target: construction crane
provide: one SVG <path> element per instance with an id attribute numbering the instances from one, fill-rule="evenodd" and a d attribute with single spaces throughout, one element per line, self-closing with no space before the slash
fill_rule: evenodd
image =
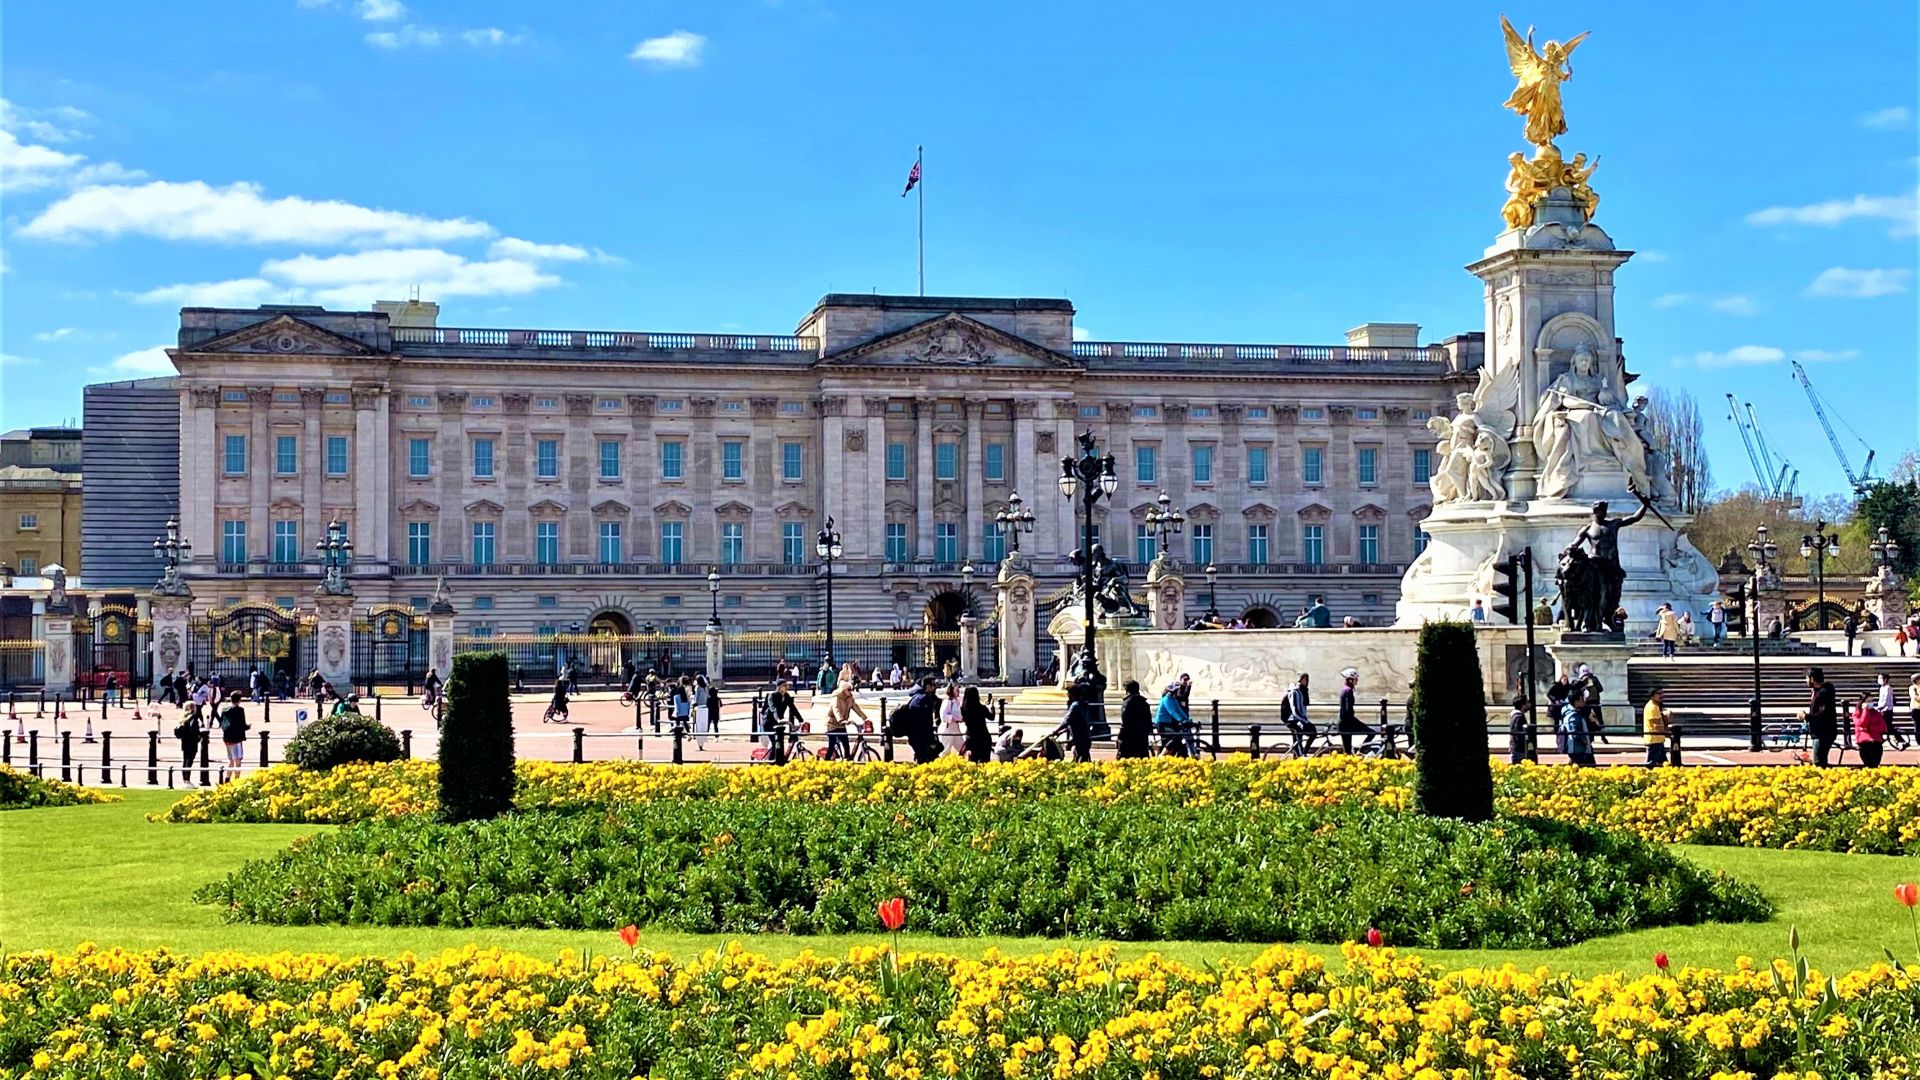
<path id="1" fill-rule="evenodd" d="M 1760 495 L 1764 500 L 1794 503 L 1793 489 L 1797 482 L 1798 475 L 1784 455 L 1774 449 L 1761 429 L 1751 403 L 1740 404 L 1732 393 L 1725 395 L 1729 408 L 1728 418 L 1736 425 L 1755 475 Z"/>
<path id="2" fill-rule="evenodd" d="M 1871 472 L 1875 451 L 1842 420 L 1841 427 L 1847 427 L 1848 434 L 1866 450 L 1866 455 L 1857 474 L 1828 415 L 1828 411 L 1821 397 L 1815 389 L 1800 362 L 1790 361 L 1793 376 L 1803 389 L 1855 494 L 1863 494 L 1871 482 Z"/>

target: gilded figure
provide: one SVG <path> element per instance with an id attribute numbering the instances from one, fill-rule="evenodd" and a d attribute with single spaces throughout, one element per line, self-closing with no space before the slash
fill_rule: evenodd
<path id="1" fill-rule="evenodd" d="M 1544 146 L 1567 130 L 1561 99 L 1561 84 L 1572 76 L 1569 57 L 1589 32 L 1583 32 L 1565 43 L 1549 39 L 1537 52 L 1533 43 L 1533 27 L 1523 39 L 1503 14 L 1501 20 L 1510 67 L 1518 85 L 1503 106 L 1525 116 L 1525 137 L 1532 144 Z"/>

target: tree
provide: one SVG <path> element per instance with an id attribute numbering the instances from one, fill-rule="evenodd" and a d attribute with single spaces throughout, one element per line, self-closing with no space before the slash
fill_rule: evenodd
<path id="1" fill-rule="evenodd" d="M 1698 402 L 1689 391 L 1654 388 L 1648 396 L 1649 433 L 1657 445 L 1663 444 L 1668 455 L 1669 471 L 1680 509 L 1689 513 L 1697 512 L 1711 490 L 1711 471 L 1705 448 L 1703 424 Z"/>
<path id="2" fill-rule="evenodd" d="M 439 752 L 439 806 L 441 820 L 455 822 L 493 818 L 512 809 L 516 779 L 507 658 L 502 652 L 461 654 L 455 657 L 447 684 Z"/>
<path id="3" fill-rule="evenodd" d="M 1890 538 L 1899 544 L 1900 549 L 1894 565 L 1897 572 L 1910 580 L 1920 566 L 1920 481 L 1909 480 L 1905 482 L 1883 481 L 1873 483 L 1862 495 L 1855 507 L 1855 517 L 1860 526 L 1858 545 L 1864 550 L 1866 543 L 1876 537 L 1878 528 L 1888 528 Z"/>
<path id="4" fill-rule="evenodd" d="M 1415 679 L 1409 706 L 1410 735 L 1416 754 L 1415 800 L 1417 809 L 1430 816 L 1456 818 L 1470 822 L 1487 821 L 1493 817 L 1493 789 L 1487 727 L 1487 704 L 1472 623 L 1435 620 L 1424 625 L 1419 636 Z"/>
<path id="5" fill-rule="evenodd" d="M 1783 573 L 1796 575 L 1812 573 L 1799 556 L 1800 538 L 1813 532 L 1817 523 L 1825 520 L 1830 531 L 1838 526 L 1842 541 L 1840 553 L 1827 559 L 1825 569 L 1829 577 L 1862 575 L 1869 571 L 1870 559 L 1862 537 L 1848 527 L 1855 515 L 1850 501 L 1843 496 L 1810 497 L 1798 508 L 1761 497 L 1752 487 L 1719 496 L 1701 507 L 1688 531 L 1695 547 L 1717 564 L 1729 548 L 1750 565 L 1747 545 L 1754 537 L 1757 525 L 1765 524 L 1781 552 L 1774 566 Z"/>

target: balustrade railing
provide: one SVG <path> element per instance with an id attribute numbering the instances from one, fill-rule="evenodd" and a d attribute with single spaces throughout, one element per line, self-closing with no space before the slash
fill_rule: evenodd
<path id="1" fill-rule="evenodd" d="M 441 327 L 395 327 L 392 334 L 396 343 L 500 349 L 703 350 L 750 352 L 810 352 L 818 350 L 818 339 L 810 336 L 499 329 Z"/>
<path id="2" fill-rule="evenodd" d="M 1289 363 L 1437 363 L 1446 361 L 1447 350 L 1435 347 L 1379 347 L 1300 345 L 1251 345 L 1083 341 L 1072 343 L 1072 353 L 1075 357 L 1162 360 L 1238 360 Z"/>

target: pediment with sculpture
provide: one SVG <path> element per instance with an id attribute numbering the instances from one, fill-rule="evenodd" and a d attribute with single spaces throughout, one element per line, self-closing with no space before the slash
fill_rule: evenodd
<path id="1" fill-rule="evenodd" d="M 264 321 L 232 331 L 179 351 L 186 353 L 258 354 L 299 356 L 366 357 L 384 355 L 377 350 L 359 341 L 332 332 L 288 314 L 281 314 Z"/>
<path id="2" fill-rule="evenodd" d="M 1000 368 L 1039 370 L 1078 370 L 1081 365 L 1070 356 L 956 313 L 939 316 L 823 357 L 821 367 L 899 367 Z"/>

